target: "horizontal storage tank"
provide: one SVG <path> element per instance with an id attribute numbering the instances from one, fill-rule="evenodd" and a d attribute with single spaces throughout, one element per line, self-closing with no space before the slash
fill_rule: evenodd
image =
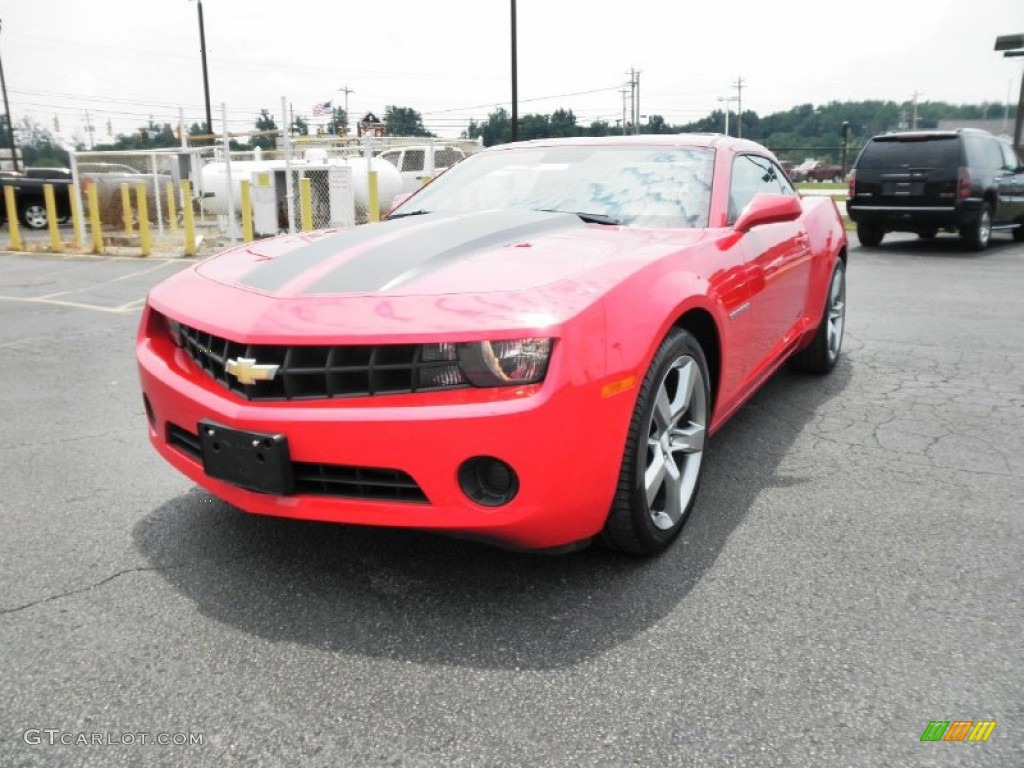
<path id="1" fill-rule="evenodd" d="M 201 188 L 204 194 L 203 205 L 206 212 L 225 216 L 228 212 L 228 165 L 223 160 L 207 163 L 201 170 Z M 369 201 L 367 160 L 361 156 L 329 159 L 320 162 L 294 161 L 290 163 L 291 171 L 297 176 L 304 169 L 310 170 L 328 168 L 332 165 L 347 165 L 352 168 L 352 185 L 357 210 L 367 210 Z M 284 172 L 286 162 L 280 159 L 232 161 L 230 165 L 231 180 L 236 216 L 240 216 L 241 180 L 251 180 L 254 173 L 265 172 Z M 393 200 L 402 190 L 402 177 L 398 170 L 390 163 L 379 158 L 372 158 L 370 168 L 377 172 L 379 204 L 381 215 L 390 209 Z M 297 185 L 293 193 L 297 197 L 299 193 Z"/>

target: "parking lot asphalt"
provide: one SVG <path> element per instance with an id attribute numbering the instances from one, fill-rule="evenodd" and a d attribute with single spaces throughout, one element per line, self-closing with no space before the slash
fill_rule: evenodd
<path id="1" fill-rule="evenodd" d="M 846 354 L 832 375 L 821 379 L 782 371 L 713 439 L 697 509 L 677 545 L 661 558 L 640 561 L 593 548 L 561 558 L 519 554 L 427 534 L 287 521 L 245 515 L 213 499 L 163 463 L 149 446 L 133 357 L 133 336 L 146 289 L 186 265 L 183 261 L 0 254 L 0 508 L 0 694 L 0 765 L 651 766 L 1018 766 L 1024 764 L 1024 301 L 1024 247 L 1001 235 L 985 253 L 967 253 L 953 237 L 928 243 L 894 235 L 876 250 L 850 245 Z M 920 742 L 931 720 L 996 720 L 988 743 Z M 157 746 L 158 736 L 198 735 L 203 744 Z"/>

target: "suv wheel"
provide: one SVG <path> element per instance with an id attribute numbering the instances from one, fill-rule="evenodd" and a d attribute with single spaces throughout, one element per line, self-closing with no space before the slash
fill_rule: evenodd
<path id="1" fill-rule="evenodd" d="M 1013 239 L 1017 242 L 1024 242 L 1024 222 L 1015 227 L 1012 231 Z"/>
<path id="2" fill-rule="evenodd" d="M 28 228 L 37 230 L 47 228 L 47 223 L 46 208 L 41 203 L 30 202 L 23 205 L 21 209 L 21 217 L 23 222 Z"/>
<path id="3" fill-rule="evenodd" d="M 981 211 L 975 222 L 960 229 L 960 236 L 971 250 L 980 251 L 985 249 L 988 245 L 991 237 L 992 221 L 990 205 L 986 202 L 982 207 Z"/>
<path id="4" fill-rule="evenodd" d="M 881 244 L 884 236 L 884 231 L 880 226 L 861 223 L 857 224 L 857 235 L 860 242 L 863 246 L 870 247 L 875 247 Z"/>

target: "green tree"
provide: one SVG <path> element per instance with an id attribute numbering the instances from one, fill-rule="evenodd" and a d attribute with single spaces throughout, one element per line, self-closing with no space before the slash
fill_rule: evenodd
<path id="1" fill-rule="evenodd" d="M 51 132 L 30 118 L 26 116 L 16 122 L 14 128 L 16 146 L 21 149 L 21 158 L 25 166 L 50 167 L 67 167 L 70 161 L 69 154 L 58 142 Z M 6 145 L 7 133 L 7 115 L 0 117 L 0 130 L 2 130 L 3 144 Z"/>
<path id="2" fill-rule="evenodd" d="M 291 132 L 293 135 L 308 136 L 309 132 L 309 126 L 305 119 L 300 115 L 295 118 L 291 127 Z"/>
<path id="3" fill-rule="evenodd" d="M 278 127 L 271 113 L 265 107 L 261 111 L 255 122 L 255 129 L 258 131 L 276 131 Z M 276 144 L 276 137 L 272 135 L 254 135 L 250 141 L 251 147 L 258 147 L 265 150 L 271 150 L 275 148 Z"/>
<path id="4" fill-rule="evenodd" d="M 422 117 L 419 112 L 411 108 L 388 105 L 385 112 L 384 121 L 386 133 L 390 136 L 406 136 L 429 137 L 434 135 L 426 130 L 422 122 Z"/>
<path id="5" fill-rule="evenodd" d="M 338 135 L 342 136 L 347 135 L 348 127 L 348 115 L 344 108 L 340 107 L 334 107 L 332 111 L 332 116 L 326 127 L 326 131 L 332 135 Z"/>
<path id="6" fill-rule="evenodd" d="M 465 133 L 465 138 L 482 139 L 484 146 L 491 146 L 511 141 L 511 122 L 508 111 L 500 107 L 490 114 L 484 123 L 478 123 L 472 119 Z"/>

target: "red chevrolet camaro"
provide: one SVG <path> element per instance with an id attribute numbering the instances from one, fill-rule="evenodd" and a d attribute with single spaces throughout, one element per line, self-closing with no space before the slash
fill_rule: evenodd
<path id="1" fill-rule="evenodd" d="M 800 198 L 770 151 L 751 141 L 698 134 L 534 141 L 493 147 L 469 157 L 404 202 L 381 223 L 278 237 L 232 248 L 172 277 L 152 290 L 139 326 L 137 353 L 151 442 L 168 462 L 213 494 L 248 512 L 331 522 L 430 529 L 526 549 L 567 550 L 596 538 L 622 550 L 651 555 L 670 545 L 695 505 L 707 440 L 786 360 L 807 371 L 826 374 L 837 362 L 844 330 L 847 243 L 840 215 L 830 198 Z"/>

